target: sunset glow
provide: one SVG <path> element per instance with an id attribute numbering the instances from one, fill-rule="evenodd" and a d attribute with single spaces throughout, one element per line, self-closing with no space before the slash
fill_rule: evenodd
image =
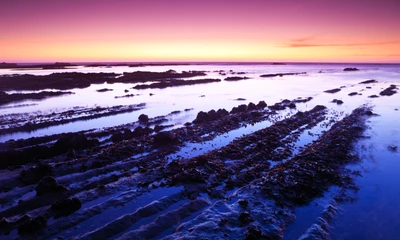
<path id="1" fill-rule="evenodd" d="M 285 0 L 281 1 L 263 0 L 241 1 L 185 1 L 181 0 L 165 1 L 160 0 L 138 1 L 72 0 L 68 1 L 32 0 L 2 1 L 0 9 L 0 61 L 13 62 L 74 61 L 313 61 L 336 62 L 400 62 L 400 2 L 396 0 L 352 0 L 325 1 L 321 0 Z"/>

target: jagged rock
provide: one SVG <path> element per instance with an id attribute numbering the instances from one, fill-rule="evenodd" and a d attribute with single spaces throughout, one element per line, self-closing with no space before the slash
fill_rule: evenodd
<path id="1" fill-rule="evenodd" d="M 251 101 L 248 105 L 247 109 L 248 109 L 249 111 L 254 110 L 258 107 L 253 103 Z"/>
<path id="2" fill-rule="evenodd" d="M 242 225 L 246 225 L 249 224 L 249 223 L 254 221 L 253 217 L 247 212 L 242 212 L 239 216 L 239 220 Z"/>
<path id="3" fill-rule="evenodd" d="M 252 225 L 248 227 L 245 234 L 245 240 L 257 240 L 261 239 L 262 235 L 261 227 Z"/>
<path id="4" fill-rule="evenodd" d="M 80 209 L 82 205 L 82 204 L 79 198 L 75 197 L 74 198 L 70 198 L 59 200 L 52 204 L 51 207 L 52 210 L 55 211 L 57 216 L 66 216 Z"/>
<path id="5" fill-rule="evenodd" d="M 67 190 L 67 188 L 59 184 L 55 178 L 49 176 L 45 176 L 38 184 L 37 188 L 36 186 L 36 191 L 38 196 L 41 195 L 45 194 L 62 192 Z"/>
<path id="6" fill-rule="evenodd" d="M 52 146 L 53 150 L 59 153 L 67 152 L 70 149 L 81 149 L 90 148 L 95 146 L 99 144 L 99 141 L 96 139 L 88 140 L 85 135 L 81 133 L 69 133 L 60 138 L 56 143 Z"/>
<path id="7" fill-rule="evenodd" d="M 180 141 L 176 135 L 174 133 L 170 132 L 158 132 L 154 137 L 154 144 L 157 146 L 169 146 L 174 145 L 180 143 Z"/>
<path id="8" fill-rule="evenodd" d="M 261 101 L 257 104 L 257 108 L 262 109 L 263 109 L 268 106 L 267 105 L 265 102 L 266 101 Z"/>
<path id="9" fill-rule="evenodd" d="M 28 220 L 18 228 L 18 234 L 23 235 L 27 234 L 31 234 L 39 231 L 48 225 L 47 224 L 46 219 L 42 216 L 38 216 L 38 217 L 31 219 Z"/>
<path id="10" fill-rule="evenodd" d="M 201 111 L 200 111 L 197 116 L 195 120 L 192 122 L 197 123 L 202 123 L 208 121 L 209 121 L 209 117 L 208 113 Z"/>
<path id="11" fill-rule="evenodd" d="M 28 184 L 32 184 L 36 183 L 43 178 L 43 177 L 52 175 L 53 173 L 53 167 L 46 163 L 38 163 L 36 166 L 31 168 L 25 169 L 21 171 L 19 176 L 22 181 Z"/>

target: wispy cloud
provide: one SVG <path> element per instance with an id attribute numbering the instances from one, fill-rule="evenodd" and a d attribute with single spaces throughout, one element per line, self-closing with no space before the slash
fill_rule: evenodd
<path id="1" fill-rule="evenodd" d="M 355 47 L 366 46 L 379 45 L 383 45 L 400 44 L 400 41 L 394 41 L 372 42 L 368 42 L 346 43 L 333 43 L 329 42 L 325 43 L 319 43 L 315 37 L 303 37 L 305 38 L 300 38 L 294 39 L 288 42 L 287 44 L 279 45 L 279 47 L 286 48 L 295 48 L 316 47 Z"/>

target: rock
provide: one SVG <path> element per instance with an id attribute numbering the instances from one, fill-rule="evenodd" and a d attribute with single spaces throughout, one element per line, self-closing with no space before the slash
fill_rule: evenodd
<path id="1" fill-rule="evenodd" d="M 105 88 L 96 90 L 98 92 L 102 92 L 113 91 L 113 89 L 110 89 Z"/>
<path id="2" fill-rule="evenodd" d="M 149 92 L 149 96 L 152 96 L 156 94 L 150 93 Z"/>
<path id="3" fill-rule="evenodd" d="M 239 220 L 242 225 L 246 225 L 249 224 L 249 223 L 254 221 L 254 220 L 251 215 L 247 212 L 242 212 L 239 216 Z"/>
<path id="4" fill-rule="evenodd" d="M 86 138 L 86 136 L 82 133 L 70 133 L 63 136 L 52 146 L 53 150 L 59 153 L 67 152 L 70 149 L 81 149 L 90 148 L 95 146 L 99 144 L 99 140 L 95 139 L 90 140 Z"/>
<path id="5" fill-rule="evenodd" d="M 149 119 L 148 115 L 142 114 L 138 117 L 140 123 L 146 123 L 150 120 Z"/>
<path id="6" fill-rule="evenodd" d="M 369 89 L 373 88 L 368 86 L 365 88 Z"/>
<path id="7" fill-rule="evenodd" d="M 18 228 L 18 234 L 20 235 L 31 234 L 37 232 L 41 230 L 45 227 L 47 226 L 46 219 L 42 216 L 38 216 L 38 217 L 31 219 L 28 220 L 19 227 Z"/>
<path id="8" fill-rule="evenodd" d="M 339 88 L 335 88 L 337 89 L 334 89 L 323 91 L 327 93 L 333 93 L 331 94 L 336 93 L 342 90 Z"/>
<path id="9" fill-rule="evenodd" d="M 44 177 L 47 176 L 51 176 L 53 173 L 53 167 L 50 165 L 46 163 L 38 163 L 35 167 L 29 168 L 25 170 L 25 169 L 21 171 L 19 176 L 21 180 L 25 183 L 29 184 L 33 184 L 36 183 Z"/>
<path id="10" fill-rule="evenodd" d="M 389 85 L 391 86 L 380 92 L 381 97 L 382 96 L 390 96 L 398 92 L 394 90 L 397 89 L 396 85 Z"/>
<path id="11" fill-rule="evenodd" d="M 239 205 L 243 208 L 247 208 L 248 204 L 248 200 L 242 199 L 238 201 Z"/>
<path id="12" fill-rule="evenodd" d="M 49 176 L 45 176 L 38 184 L 38 185 L 36 188 L 37 196 L 45 194 L 53 193 L 57 193 L 62 192 L 67 190 L 68 189 L 61 185 L 60 185 L 55 178 Z"/>
<path id="13" fill-rule="evenodd" d="M 254 110 L 258 107 L 253 103 L 251 101 L 248 105 L 247 109 L 250 111 Z"/>
<path id="14" fill-rule="evenodd" d="M 291 109 L 295 109 L 296 108 L 296 104 L 295 103 L 291 103 L 287 106 Z"/>
<path id="15" fill-rule="evenodd" d="M 390 145 L 389 144 L 388 149 L 393 152 L 397 152 L 398 147 L 394 145 Z"/>
<path id="16" fill-rule="evenodd" d="M 235 114 L 235 113 L 246 112 L 247 110 L 247 105 L 243 104 L 241 105 L 240 105 L 237 107 L 233 107 L 230 113 Z"/>
<path id="17" fill-rule="evenodd" d="M 197 123 L 201 123 L 209 121 L 209 118 L 208 113 L 201 111 L 200 111 L 197 116 L 195 120 L 192 122 Z"/>
<path id="18" fill-rule="evenodd" d="M 216 111 L 215 110 L 211 110 L 207 113 L 208 115 L 209 120 L 216 120 L 218 117 L 218 115 Z"/>
<path id="19" fill-rule="evenodd" d="M 245 234 L 245 240 L 257 240 L 261 239 L 262 235 L 261 227 L 252 225 L 248 227 Z"/>
<path id="20" fill-rule="evenodd" d="M 157 146 L 169 146 L 178 144 L 180 141 L 176 135 L 174 133 L 170 132 L 159 132 L 161 133 L 157 133 L 154 137 L 154 144 Z"/>
<path id="21" fill-rule="evenodd" d="M 367 80 L 359 83 L 360 84 L 367 84 L 376 83 L 379 81 L 373 80 Z"/>
<path id="22" fill-rule="evenodd" d="M 112 134 L 111 138 L 112 142 L 116 143 L 119 142 L 123 141 L 124 139 L 123 134 L 121 132 L 117 132 L 117 133 Z"/>
<path id="23" fill-rule="evenodd" d="M 262 109 L 266 108 L 267 107 L 267 103 L 266 105 L 265 101 L 261 101 L 257 104 L 257 108 Z"/>
<path id="24" fill-rule="evenodd" d="M 75 197 L 71 198 L 69 198 L 57 201 L 51 205 L 51 210 L 55 211 L 57 216 L 66 216 L 80 209 L 82 205 L 82 204 L 79 198 Z"/>
<path id="25" fill-rule="evenodd" d="M 241 80 L 250 79 L 247 77 L 243 77 L 235 76 L 231 76 L 233 77 L 228 77 L 223 80 L 228 81 L 237 81 Z M 243 72 L 239 72 L 241 73 L 236 73 L 239 74 L 246 74 Z"/>
<path id="26" fill-rule="evenodd" d="M 351 96 L 354 96 L 358 94 L 357 92 L 352 92 L 347 95 Z"/>
<path id="27" fill-rule="evenodd" d="M 219 109 L 217 112 L 217 114 L 219 117 L 223 117 L 229 115 L 229 112 L 227 110 L 223 109 Z"/>
<path id="28" fill-rule="evenodd" d="M 372 96 L 368 96 L 368 98 L 378 98 L 380 96 L 374 95 L 370 95 Z"/>
<path id="29" fill-rule="evenodd" d="M 359 69 L 355 68 L 346 68 L 342 71 L 359 71 Z"/>
<path id="30" fill-rule="evenodd" d="M 234 100 L 238 101 L 245 101 L 247 99 L 243 98 L 238 98 Z"/>
<path id="31" fill-rule="evenodd" d="M 336 104 L 340 105 L 344 103 L 342 100 L 334 99 L 333 98 L 332 103 L 336 103 Z"/>
<path id="32" fill-rule="evenodd" d="M 127 93 L 130 91 L 127 89 L 125 89 L 124 92 Z"/>

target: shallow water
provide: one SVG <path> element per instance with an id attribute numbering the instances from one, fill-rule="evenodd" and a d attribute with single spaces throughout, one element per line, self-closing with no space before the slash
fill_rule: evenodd
<path id="1" fill-rule="evenodd" d="M 310 102 L 297 104 L 297 110 L 304 111 L 309 110 L 318 104 L 327 106 L 330 111 L 329 116 L 335 119 L 341 118 L 364 103 L 370 105 L 379 116 L 371 117 L 368 123 L 369 129 L 365 134 L 371 137 L 359 141 L 356 145 L 355 153 L 359 153 L 362 158 L 360 163 L 347 167 L 361 171 L 362 175 L 356 179 L 359 190 L 356 196 L 356 202 L 339 204 L 340 212 L 334 220 L 335 224 L 330 226 L 332 239 L 396 239 L 400 232 L 398 220 L 399 213 L 400 191 L 396 184 L 400 181 L 400 125 L 398 121 L 400 117 L 400 100 L 400 94 L 372 99 L 367 97 L 378 93 L 389 84 L 400 84 L 400 65 L 318 64 L 298 64 L 276 65 L 248 64 L 242 65 L 230 64 L 206 65 L 156 66 L 132 68 L 126 67 L 96 68 L 79 67 L 75 69 L 49 70 L 8 70 L 0 69 L 0 74 L 32 74 L 41 75 L 56 72 L 114 72 L 118 73 L 138 71 L 165 71 L 171 69 L 178 71 L 200 70 L 207 71 L 208 76 L 196 78 L 223 78 L 231 76 L 246 76 L 252 79 L 233 82 L 225 82 L 168 88 L 139 90 L 131 89 L 136 84 L 96 84 L 84 89 L 72 89 L 75 94 L 36 101 L 27 101 L 10 104 L 0 108 L 0 115 L 20 113 L 46 113 L 66 111 L 75 107 L 113 106 L 146 103 L 146 107 L 139 111 L 45 128 L 32 132 L 23 132 L 0 136 L 0 142 L 14 139 L 34 137 L 66 132 L 70 132 L 115 126 L 137 121 L 139 115 L 143 113 L 153 117 L 165 115 L 177 110 L 183 111 L 178 114 L 168 116 L 169 122 L 164 124 L 173 124 L 176 128 L 193 120 L 198 112 L 222 108 L 229 110 L 236 105 L 263 100 L 269 105 L 284 99 L 294 99 L 298 97 L 314 97 Z M 270 122 L 264 121 L 253 126 L 243 127 L 217 137 L 205 143 L 191 143 L 172 156 L 192 157 L 225 145 L 236 138 L 268 126 Z M 317 199 L 308 206 L 296 208 L 297 219 L 288 229 L 284 239 L 297 239 L 317 220 L 323 209 L 333 197 L 329 191 L 324 198 Z M 260 74 L 306 72 L 308 74 L 270 78 L 260 78 Z M 302 146 L 314 140 L 306 130 L 295 145 Z M 367 79 L 376 79 L 380 83 L 365 85 L 356 84 Z M 323 90 L 343 87 L 337 94 L 324 93 Z M 344 67 L 358 67 L 361 71 L 355 72 L 343 72 Z M 325 130 L 323 127 L 314 127 L 311 133 L 318 134 Z M 334 99 L 344 100 L 343 106 L 330 102 Z M 114 90 L 102 93 L 95 91 L 102 88 L 109 88 Z M 130 98 L 114 98 L 128 94 L 138 95 Z M 226 76 L 219 76 L 218 69 L 228 72 Z M 247 73 L 242 75 L 229 73 L 230 70 Z M 389 150 L 388 146 L 398 146 L 398 151 Z M 363 95 L 348 96 L 349 92 L 357 92 Z M 29 105 L 12 108 L 7 107 L 29 103 Z M 105 200 L 101 199 L 85 204 L 94 204 Z M 186 108 L 193 108 L 193 111 L 183 112 Z M 245 98 L 245 101 L 236 101 L 237 98 Z"/>

